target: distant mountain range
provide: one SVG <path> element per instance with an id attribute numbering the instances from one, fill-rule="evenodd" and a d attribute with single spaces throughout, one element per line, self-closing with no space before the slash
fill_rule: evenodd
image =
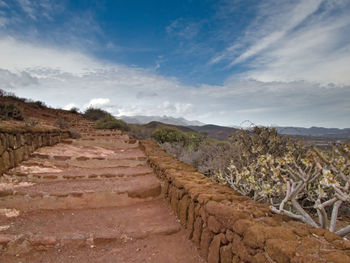
<path id="1" fill-rule="evenodd" d="M 350 128 L 341 129 L 337 128 L 312 127 L 308 128 L 298 127 L 275 127 L 280 134 L 292 135 L 299 136 L 305 136 L 320 137 L 329 138 L 333 139 L 350 138 Z"/>
<path id="2" fill-rule="evenodd" d="M 168 116 L 143 116 L 139 115 L 137 116 L 119 116 L 118 118 L 123 120 L 128 123 L 135 124 L 146 124 L 155 121 L 155 122 L 159 122 L 167 124 L 185 126 L 200 126 L 205 125 L 205 124 L 199 121 L 190 121 L 183 118 L 176 118 Z"/>
<path id="3" fill-rule="evenodd" d="M 232 134 L 240 128 L 236 126 L 232 127 L 221 126 L 217 125 L 209 124 L 205 124 L 199 121 L 190 121 L 183 118 L 176 118 L 168 116 L 124 116 L 118 117 L 128 123 L 137 124 L 149 124 L 149 128 L 154 126 L 158 126 L 162 124 L 169 124 L 177 127 L 181 130 L 186 131 L 207 132 L 209 137 L 214 138 L 221 140 L 224 140 L 228 138 L 228 136 Z M 275 127 L 280 134 L 282 134 L 294 136 L 317 137 L 333 139 L 350 139 L 350 128 L 341 129 L 337 128 L 312 127 L 308 128 L 298 127 L 279 127 Z"/>

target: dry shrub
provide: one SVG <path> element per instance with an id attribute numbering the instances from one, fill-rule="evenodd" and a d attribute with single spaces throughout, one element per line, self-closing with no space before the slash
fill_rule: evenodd
<path id="1" fill-rule="evenodd" d="M 3 120 L 16 120 L 23 121 L 24 119 L 22 111 L 23 111 L 21 107 L 17 104 L 16 103 L 4 102 L 0 102 L 0 119 Z"/>
<path id="2" fill-rule="evenodd" d="M 231 159 L 236 153 L 234 147 L 230 144 L 226 142 L 221 142 L 206 140 L 201 143 L 195 148 L 187 148 L 182 146 L 182 144 L 176 144 L 166 143 L 162 144 L 162 148 L 166 150 L 170 154 L 176 158 L 195 167 L 198 171 L 209 177 L 213 177 L 219 172 L 225 170 Z"/>
<path id="3" fill-rule="evenodd" d="M 61 129 L 68 129 L 70 128 L 70 124 L 65 120 L 60 118 L 55 121 L 55 126 L 56 126 Z"/>
<path id="4" fill-rule="evenodd" d="M 69 130 L 70 134 L 70 137 L 74 139 L 78 139 L 81 138 L 81 134 L 75 129 L 74 128 L 70 128 Z"/>

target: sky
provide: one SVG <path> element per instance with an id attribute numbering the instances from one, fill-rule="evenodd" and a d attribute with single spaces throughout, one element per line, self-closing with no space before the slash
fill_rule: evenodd
<path id="1" fill-rule="evenodd" d="M 19 96 L 43 101 L 49 106 L 68 109 L 76 106 L 82 111 L 89 107 L 99 107 L 117 115 L 151 115 L 179 117 L 220 125 L 241 125 L 247 121 L 259 125 L 297 126 L 304 127 L 316 126 L 350 128 L 350 0 L 216 0 L 151 0 L 145 1 L 95 0 L 56 0 L 0 0 L 0 89 L 14 93 Z"/>

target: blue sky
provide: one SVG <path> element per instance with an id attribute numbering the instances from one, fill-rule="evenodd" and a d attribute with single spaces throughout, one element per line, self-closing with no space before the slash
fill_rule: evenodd
<path id="1" fill-rule="evenodd" d="M 291 0 L 281 1 L 225 0 L 221 1 L 203 0 L 153 1 L 104 1 L 0 0 L 0 88 L 14 92 L 18 95 L 42 100 L 55 107 L 69 108 L 73 105 L 83 109 L 91 105 L 101 107 L 117 115 L 167 115 L 199 120 L 203 122 L 227 125 L 238 125 L 246 120 L 263 125 L 321 126 L 330 127 L 350 127 L 350 15 L 350 0 Z"/>

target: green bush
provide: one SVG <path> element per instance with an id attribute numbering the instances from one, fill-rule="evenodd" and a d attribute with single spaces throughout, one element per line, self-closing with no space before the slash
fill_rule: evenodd
<path id="1" fill-rule="evenodd" d="M 92 121 L 96 121 L 107 117 L 114 117 L 111 114 L 104 110 L 95 108 L 88 108 L 84 113 L 85 118 L 86 118 Z"/>
<path id="2" fill-rule="evenodd" d="M 185 134 L 184 132 L 185 140 L 185 144 L 186 148 L 190 149 L 197 150 L 200 145 L 207 139 L 207 134 L 205 133 L 187 132 Z"/>
<path id="3" fill-rule="evenodd" d="M 161 144 L 168 142 L 169 143 L 179 143 L 185 146 L 186 142 L 186 137 L 184 133 L 177 129 L 172 127 L 160 127 L 162 128 L 158 128 L 152 132 L 151 137 L 157 142 Z"/>
<path id="4" fill-rule="evenodd" d="M 12 120 L 10 119 L 16 120 L 20 120 L 20 121 L 24 120 L 22 113 L 22 109 L 16 104 L 12 103 L 8 103 L 0 102 L 0 119 L 5 120 Z"/>
<path id="5" fill-rule="evenodd" d="M 128 131 L 129 129 L 128 125 L 123 121 L 121 120 L 119 120 L 110 115 L 111 116 L 106 116 L 96 121 L 95 126 L 96 129 L 117 129 L 125 131 Z"/>

